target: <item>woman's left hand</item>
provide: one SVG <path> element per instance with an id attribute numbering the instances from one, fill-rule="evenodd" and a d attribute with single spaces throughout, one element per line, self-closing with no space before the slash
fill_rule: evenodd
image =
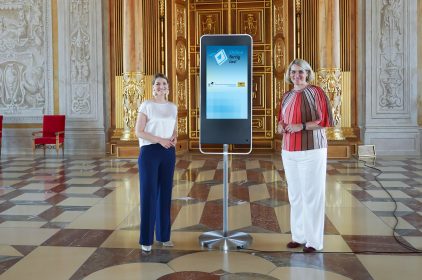
<path id="1" fill-rule="evenodd" d="M 171 138 L 170 141 L 171 141 L 173 146 L 176 146 L 177 142 L 177 137 L 175 136 Z"/>
<path id="2" fill-rule="evenodd" d="M 293 133 L 301 131 L 303 129 L 303 125 L 301 124 L 288 124 L 285 128 L 285 130 L 289 133 Z"/>

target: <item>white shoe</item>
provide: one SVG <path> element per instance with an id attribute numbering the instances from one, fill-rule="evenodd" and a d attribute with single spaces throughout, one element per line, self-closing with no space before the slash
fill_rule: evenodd
<path id="1" fill-rule="evenodd" d="M 174 243 L 170 240 L 166 242 L 162 242 L 162 245 L 165 247 L 174 247 Z"/>
<path id="2" fill-rule="evenodd" d="M 151 245 L 147 246 L 148 245 L 141 245 L 141 247 L 142 251 L 149 252 L 151 251 L 152 247 Z"/>

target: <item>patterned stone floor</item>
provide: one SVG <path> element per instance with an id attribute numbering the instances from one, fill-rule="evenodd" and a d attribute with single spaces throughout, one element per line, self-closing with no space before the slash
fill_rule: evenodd
<path id="1" fill-rule="evenodd" d="M 299 250 L 287 250 L 285 245 L 289 240 L 289 208 L 285 178 L 280 156 L 275 154 L 230 157 L 229 206 L 229 229 L 251 233 L 254 241 L 248 249 L 225 252 L 199 247 L 198 238 L 203 232 L 222 228 L 222 157 L 187 154 L 177 157 L 172 206 L 172 239 L 176 245 L 172 248 L 164 248 L 155 243 L 151 253 L 143 253 L 137 244 L 139 236 L 139 189 L 136 160 L 108 158 L 46 157 L 1 157 L 0 162 L 0 279 L 214 279 L 419 279 L 422 274 L 422 255 L 410 251 L 397 243 L 393 236 L 394 218 L 392 212 L 394 204 L 376 180 L 377 171 L 367 168 L 355 159 L 329 161 L 326 196 L 325 248 L 321 253 L 304 254 Z M 394 233 L 407 245 L 422 249 L 422 159 L 406 157 L 377 158 L 376 165 L 383 173 L 377 178 L 397 201 L 398 224 Z"/>

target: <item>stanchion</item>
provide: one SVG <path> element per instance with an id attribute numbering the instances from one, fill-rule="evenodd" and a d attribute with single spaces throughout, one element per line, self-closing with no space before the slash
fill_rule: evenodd
<path id="1" fill-rule="evenodd" d="M 203 233 L 199 238 L 199 242 L 201 246 L 209 248 L 218 248 L 225 251 L 236 249 L 244 249 L 248 247 L 252 242 L 252 238 L 249 234 L 242 232 L 228 231 L 228 201 L 229 197 L 228 180 L 228 144 L 224 144 L 223 149 L 223 231 L 212 231 Z"/>

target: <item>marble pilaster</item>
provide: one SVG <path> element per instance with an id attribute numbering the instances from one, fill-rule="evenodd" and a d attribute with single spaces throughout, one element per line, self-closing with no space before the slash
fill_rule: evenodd
<path id="1" fill-rule="evenodd" d="M 418 110 L 417 105 L 418 88 L 417 63 L 417 0 L 378 0 L 376 1 L 359 1 L 359 10 L 363 12 L 359 20 L 359 30 L 360 36 L 358 45 L 360 59 L 358 63 L 358 79 L 362 110 L 358 113 L 363 117 L 359 120 L 365 144 L 375 144 L 377 155 L 421 155 L 421 138 L 417 121 Z"/>
<path id="2" fill-rule="evenodd" d="M 59 48 L 59 62 L 58 66 L 59 78 L 59 103 L 60 113 L 66 115 L 66 133 L 65 152 L 71 154 L 105 154 L 105 143 L 104 92 L 103 43 L 102 0 L 64 0 L 58 2 L 58 24 L 59 36 L 58 40 Z"/>

